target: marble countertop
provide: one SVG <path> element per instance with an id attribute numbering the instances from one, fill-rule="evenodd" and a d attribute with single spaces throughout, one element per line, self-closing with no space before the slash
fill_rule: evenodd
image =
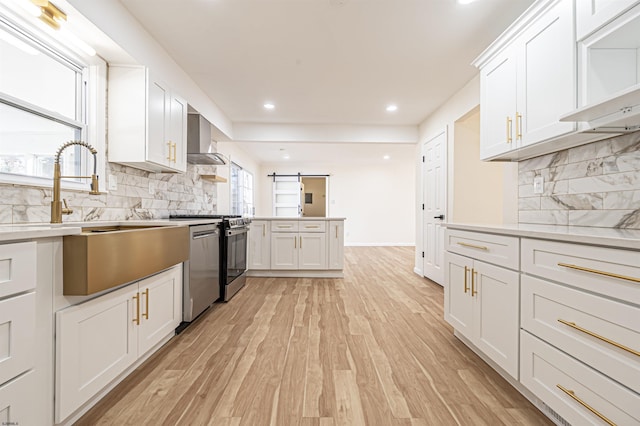
<path id="1" fill-rule="evenodd" d="M 341 220 L 347 220 L 343 217 L 253 217 L 252 220 L 288 220 L 311 221 L 320 221 Z"/>
<path id="2" fill-rule="evenodd" d="M 452 229 L 483 232 L 504 235 L 554 240 L 585 244 L 609 246 L 619 248 L 640 250 L 640 229 L 626 229 L 591 227 L 529 224 L 495 225 L 456 223 L 444 223 L 443 226 Z"/>
<path id="3" fill-rule="evenodd" d="M 26 224 L 0 225 L 0 243 L 5 242 L 23 240 L 29 240 L 70 235 L 80 234 L 83 227 L 112 226 L 124 225 L 145 226 L 186 226 L 204 224 L 217 223 L 221 221 L 220 219 L 198 219 L 180 220 L 157 219 L 153 220 L 142 220 L 108 221 L 74 222 L 68 222 L 60 224 L 38 223 Z"/>

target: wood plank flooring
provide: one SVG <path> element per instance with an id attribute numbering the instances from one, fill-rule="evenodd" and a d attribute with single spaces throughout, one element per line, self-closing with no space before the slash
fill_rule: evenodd
<path id="1" fill-rule="evenodd" d="M 452 334 L 452 328 L 443 320 L 443 289 L 439 286 L 413 273 L 413 247 L 346 247 L 345 252 L 345 279 L 251 278 L 244 289 L 227 304 L 217 304 L 181 334 L 173 339 L 79 420 L 76 425 L 204 425 L 227 426 L 290 425 L 313 426 L 356 425 L 407 426 L 444 425 L 552 425 L 550 421 Z"/>

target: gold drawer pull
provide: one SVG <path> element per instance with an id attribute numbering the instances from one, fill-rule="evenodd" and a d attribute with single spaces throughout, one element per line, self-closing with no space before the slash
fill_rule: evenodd
<path id="1" fill-rule="evenodd" d="M 149 290 L 148 288 L 142 293 L 146 296 L 145 299 L 145 309 L 147 311 L 142 313 L 142 317 L 148 320 L 149 318 Z"/>
<path id="2" fill-rule="evenodd" d="M 476 289 L 477 272 L 473 267 L 471 270 L 471 293 L 472 297 L 476 295 L 478 292 Z"/>
<path id="3" fill-rule="evenodd" d="M 305 225 L 305 228 L 314 229 L 320 228 L 320 226 L 318 225 Z"/>
<path id="4" fill-rule="evenodd" d="M 467 281 L 467 274 L 469 270 L 470 269 L 466 266 L 464 266 L 464 293 L 466 294 L 469 290 L 469 289 Z"/>
<path id="5" fill-rule="evenodd" d="M 488 250 L 488 247 L 471 244 L 462 242 L 457 242 L 457 244 L 462 246 L 467 247 L 479 249 L 484 250 Z"/>
<path id="6" fill-rule="evenodd" d="M 592 273 L 611 277 L 630 281 L 640 283 L 640 278 L 626 276 L 599 270 L 589 268 L 571 264 L 561 263 L 557 263 L 558 266 L 563 267 L 574 269 L 578 270 Z"/>
<path id="7" fill-rule="evenodd" d="M 133 322 L 137 324 L 135 325 L 140 325 L 140 297 L 139 293 L 135 293 L 137 294 L 133 296 L 133 298 L 136 302 L 136 318 L 133 319 Z"/>
<path id="8" fill-rule="evenodd" d="M 263 236 L 266 236 L 266 224 L 264 224 L 262 225 L 263 231 Z"/>
<path id="9" fill-rule="evenodd" d="M 292 225 L 277 225 L 278 228 L 292 228 Z"/>
<path id="10" fill-rule="evenodd" d="M 611 426 L 617 426 L 617 425 L 588 404 L 578 397 L 573 390 L 569 390 L 565 388 L 561 385 L 557 383 L 557 387 L 577 402 L 590 411 L 606 423 Z"/>
<path id="11" fill-rule="evenodd" d="M 521 114 L 516 112 L 516 139 L 522 140 L 522 116 Z"/>
<path id="12" fill-rule="evenodd" d="M 599 335 L 593 332 L 579 326 L 572 322 L 567 321 L 562 319 L 558 319 L 558 323 L 559 322 L 588 335 L 603 341 L 613 346 L 631 353 L 637 356 L 640 356 L 640 352 L 623 345 L 607 338 Z"/>
<path id="13" fill-rule="evenodd" d="M 511 118 L 507 116 L 506 119 L 506 124 L 507 140 L 507 144 L 510 144 L 512 141 L 512 120 Z"/>

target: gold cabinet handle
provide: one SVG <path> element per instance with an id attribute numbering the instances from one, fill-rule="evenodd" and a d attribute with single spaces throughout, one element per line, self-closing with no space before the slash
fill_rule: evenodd
<path id="1" fill-rule="evenodd" d="M 606 417 L 577 396 L 576 396 L 574 391 L 567 389 L 558 383 L 556 386 L 566 394 L 591 412 L 609 425 L 612 426 L 616 426 L 616 423 L 613 422 Z"/>
<path id="2" fill-rule="evenodd" d="M 469 290 L 467 279 L 467 274 L 469 270 L 470 269 L 466 266 L 464 266 L 464 293 L 466 294 Z"/>
<path id="3" fill-rule="evenodd" d="M 168 146 L 168 155 L 167 159 L 170 163 L 172 160 L 172 154 L 171 156 L 172 150 L 172 142 L 170 141 L 167 142 Z"/>
<path id="4" fill-rule="evenodd" d="M 471 244 L 462 242 L 457 242 L 457 244 L 462 246 L 467 247 L 474 248 L 482 250 L 488 250 L 488 247 Z"/>
<path id="5" fill-rule="evenodd" d="M 264 224 L 262 225 L 263 231 L 263 236 L 266 236 L 266 224 Z"/>
<path id="6" fill-rule="evenodd" d="M 640 352 L 623 345 L 605 337 L 597 334 L 591 331 L 581 327 L 572 322 L 567 321 L 562 319 L 558 319 L 557 321 L 590 336 L 596 338 L 609 344 L 613 346 L 628 352 L 640 357 Z"/>
<path id="7" fill-rule="evenodd" d="M 507 138 L 507 142 L 508 144 L 512 143 L 512 120 L 508 115 L 506 118 L 506 126 Z"/>
<path id="8" fill-rule="evenodd" d="M 558 266 L 587 272 L 602 275 L 620 279 L 626 280 L 638 283 L 640 283 L 640 278 L 632 277 L 608 272 L 589 268 L 571 264 L 561 263 L 557 263 Z"/>
<path id="9" fill-rule="evenodd" d="M 147 288 L 143 294 L 145 294 L 145 311 L 142 315 L 142 317 L 148 320 L 149 318 L 149 289 Z"/>
<path id="10" fill-rule="evenodd" d="M 302 236 L 298 237 L 300 238 L 300 249 L 302 249 Z"/>
<path id="11" fill-rule="evenodd" d="M 283 228 L 285 229 L 292 228 L 292 225 L 277 225 L 278 228 Z"/>
<path id="12" fill-rule="evenodd" d="M 335 230 L 335 235 L 336 239 L 339 238 L 338 235 L 338 225 L 336 225 Z"/>
<path id="13" fill-rule="evenodd" d="M 473 267 L 471 270 L 471 293 L 472 297 L 476 295 L 479 292 L 476 290 L 476 286 L 477 272 Z"/>
<path id="14" fill-rule="evenodd" d="M 138 325 L 140 324 L 140 297 L 139 293 L 135 293 L 137 294 L 133 296 L 133 298 L 136 302 L 136 316 L 133 320 L 134 324 L 135 322 L 137 326 Z"/>
<path id="15" fill-rule="evenodd" d="M 294 248 L 297 248 L 297 237 L 294 236 Z"/>
<path id="16" fill-rule="evenodd" d="M 522 116 L 521 114 L 516 112 L 516 138 L 517 140 L 521 140 L 522 138 Z"/>

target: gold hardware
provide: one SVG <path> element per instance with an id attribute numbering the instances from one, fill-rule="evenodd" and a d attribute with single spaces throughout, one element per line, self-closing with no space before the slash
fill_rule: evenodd
<path id="1" fill-rule="evenodd" d="M 266 224 L 263 224 L 262 229 L 263 227 L 263 236 L 266 236 Z"/>
<path id="2" fill-rule="evenodd" d="M 170 141 L 167 142 L 168 146 L 168 155 L 167 159 L 169 162 L 172 161 L 171 150 L 172 152 L 172 142 Z"/>
<path id="3" fill-rule="evenodd" d="M 142 314 L 143 318 L 147 319 L 148 321 L 149 317 L 149 289 L 147 288 L 143 294 L 145 294 L 146 298 L 145 299 L 145 312 Z"/>
<path id="4" fill-rule="evenodd" d="M 137 324 L 135 325 L 139 325 L 140 323 L 140 298 L 139 293 L 135 293 L 137 294 L 132 298 L 136 301 L 136 318 L 133 319 L 133 322 Z"/>
<path id="5" fill-rule="evenodd" d="M 95 195 L 99 195 L 97 171 L 97 151 L 92 146 L 85 142 L 76 140 L 72 140 L 67 142 L 60 147 L 56 153 L 54 161 L 53 189 L 52 193 L 51 210 L 51 219 L 50 223 L 62 223 L 62 214 L 68 215 L 73 212 L 64 201 L 65 207 L 62 207 L 61 194 L 61 178 L 91 178 L 91 187 L 90 194 Z M 60 166 L 60 158 L 62 151 L 72 145 L 78 145 L 87 148 L 93 156 L 94 161 L 93 174 L 90 176 L 62 176 Z"/>
<path id="6" fill-rule="evenodd" d="M 339 238 L 338 235 L 338 225 L 336 225 L 335 230 L 336 232 L 335 233 L 336 239 Z"/>
<path id="7" fill-rule="evenodd" d="M 276 227 L 281 228 L 292 228 L 292 225 L 279 225 Z"/>
<path id="8" fill-rule="evenodd" d="M 507 116 L 506 119 L 507 125 L 506 123 L 507 138 L 507 142 L 508 144 L 512 143 L 512 120 L 511 118 Z"/>
<path id="9" fill-rule="evenodd" d="M 467 266 L 464 266 L 464 292 L 465 294 L 469 291 L 467 279 L 467 274 L 469 270 Z"/>
<path id="10" fill-rule="evenodd" d="M 568 326 L 586 334 L 593 337 L 603 341 L 611 345 L 623 350 L 631 353 L 637 356 L 640 356 L 640 352 L 623 345 L 591 331 L 581 327 L 572 322 L 567 321 L 562 319 L 558 319 L 557 321 Z"/>
<path id="11" fill-rule="evenodd" d="M 473 267 L 471 270 L 471 293 L 472 297 L 476 295 L 478 292 L 476 289 L 477 272 Z"/>
<path id="12" fill-rule="evenodd" d="M 457 242 L 457 244 L 462 246 L 467 247 L 474 248 L 482 250 L 488 250 L 488 247 L 471 244 L 462 242 Z"/>
<path id="13" fill-rule="evenodd" d="M 317 229 L 321 227 L 318 225 L 305 225 L 305 228 L 310 229 Z"/>
<path id="14" fill-rule="evenodd" d="M 302 250 L 302 236 L 298 237 L 300 238 L 300 247 Z"/>
<path id="15" fill-rule="evenodd" d="M 297 248 L 297 239 L 294 235 L 294 248 Z"/>
<path id="16" fill-rule="evenodd" d="M 521 140 L 522 138 L 522 116 L 521 114 L 516 112 L 516 139 L 519 140 L 517 139 Z"/>
<path id="17" fill-rule="evenodd" d="M 48 25 L 55 30 L 59 30 L 61 23 L 67 21 L 67 15 L 55 5 L 51 3 L 47 0 L 31 0 L 31 2 L 40 8 L 41 13 L 39 18 Z"/>
<path id="18" fill-rule="evenodd" d="M 571 264 L 561 263 L 557 263 L 558 266 L 565 267 L 578 270 L 592 273 L 611 277 L 630 281 L 640 283 L 640 278 L 638 278 L 602 271 L 580 266 Z"/>
<path id="19" fill-rule="evenodd" d="M 177 161 L 177 145 L 176 143 L 172 143 L 173 153 L 173 158 L 172 160 L 175 164 Z"/>
<path id="20" fill-rule="evenodd" d="M 609 425 L 612 426 L 616 426 L 616 423 L 613 422 L 606 417 L 577 396 L 573 390 L 569 390 L 559 384 L 555 385 L 570 397 L 594 414 Z"/>

